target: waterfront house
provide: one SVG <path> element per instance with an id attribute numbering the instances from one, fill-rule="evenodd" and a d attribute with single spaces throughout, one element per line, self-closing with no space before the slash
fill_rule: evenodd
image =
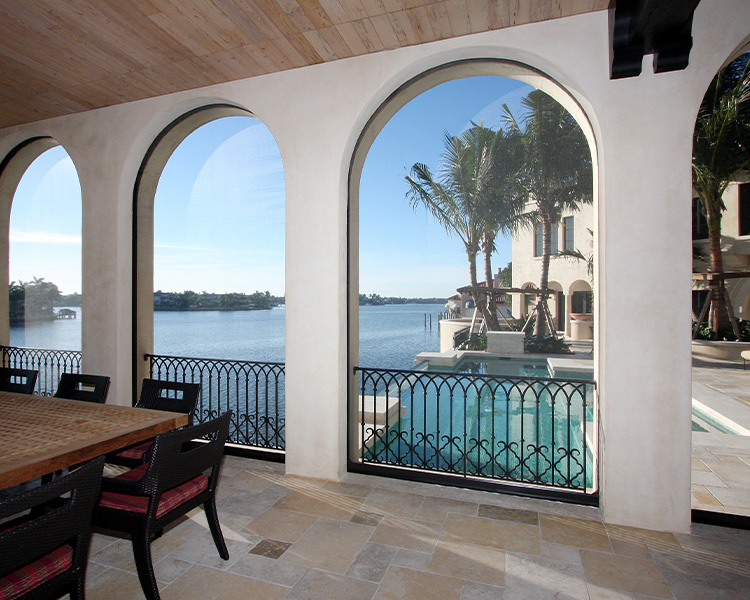
<path id="1" fill-rule="evenodd" d="M 110 402 L 131 403 L 133 384 L 146 374 L 142 355 L 153 351 L 153 199 L 158 176 L 173 147 L 204 122 L 230 115 L 253 115 L 266 123 L 280 147 L 286 181 L 286 474 L 339 480 L 348 471 L 348 442 L 356 438 L 351 409 L 352 366 L 356 366 L 358 293 L 358 180 L 368 148 L 388 117 L 421 91 L 450 79 L 481 74 L 520 78 L 553 95 L 578 119 L 592 150 L 594 181 L 595 297 L 593 334 L 600 415 L 599 473 L 601 515 L 605 523 L 684 533 L 690 529 L 691 400 L 690 277 L 691 214 L 683 198 L 689 197 L 692 136 L 697 108 L 714 73 L 750 44 L 750 4 L 745 0 L 630 1 L 620 0 L 377 2 L 169 2 L 80 4 L 56 0 L 4 4 L 0 47 L 0 213 L 6 234 L 13 191 L 24 169 L 45 149 L 60 143 L 71 156 L 81 182 L 83 215 L 83 370 L 111 376 Z M 8 343 L 8 301 L 0 297 L 0 341 Z M 7 279 L 7 244 L 0 246 L 2 271 Z M 649 290 L 647 314 L 633 309 L 644 302 L 643 290 Z"/>
<path id="2" fill-rule="evenodd" d="M 593 335 L 592 323 L 587 320 L 591 314 L 591 279 L 586 261 L 555 255 L 565 250 L 578 251 L 585 257 L 593 253 L 593 237 L 594 207 L 583 203 L 578 211 L 567 210 L 562 213 L 560 222 L 552 228 L 551 253 L 549 276 L 549 287 L 552 292 L 549 297 L 548 306 L 557 330 L 574 339 L 591 339 Z M 538 224 L 533 228 L 523 228 L 514 233 L 512 245 L 513 288 L 538 288 L 541 274 L 542 249 L 541 228 Z M 512 315 L 517 318 L 527 317 L 530 308 L 536 303 L 536 294 L 512 294 Z M 533 203 L 528 205 L 528 210 L 534 210 Z"/>

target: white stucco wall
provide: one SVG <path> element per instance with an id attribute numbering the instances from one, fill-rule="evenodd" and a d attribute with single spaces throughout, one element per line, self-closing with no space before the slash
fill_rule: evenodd
<path id="1" fill-rule="evenodd" d="M 601 503 L 606 521 L 666 530 L 687 531 L 690 515 L 690 334 L 688 330 L 690 274 L 690 209 L 682 200 L 690 194 L 690 142 L 696 110 L 709 80 L 724 61 L 747 41 L 750 4 L 743 0 L 703 0 L 696 11 L 691 65 L 683 72 L 653 75 L 648 57 L 641 77 L 609 81 L 608 17 L 605 12 L 506 29 L 274 74 L 7 129 L 0 132 L 0 157 L 31 135 L 51 135 L 66 147 L 78 170 L 83 196 L 84 369 L 112 376 L 111 400 L 129 404 L 132 359 L 131 294 L 132 196 L 137 170 L 149 145 L 169 122 L 192 108 L 223 101 L 246 108 L 264 121 L 277 140 L 286 170 L 286 403 L 287 472 L 337 479 L 346 469 L 347 360 L 347 206 L 349 166 L 358 136 L 377 108 L 402 84 L 431 68 L 470 57 L 517 60 L 548 74 L 567 90 L 586 112 L 596 138 L 597 240 L 596 370 L 601 404 Z M 642 315 L 633 310 L 643 300 L 634 280 L 651 291 L 653 323 L 644 326 Z"/>

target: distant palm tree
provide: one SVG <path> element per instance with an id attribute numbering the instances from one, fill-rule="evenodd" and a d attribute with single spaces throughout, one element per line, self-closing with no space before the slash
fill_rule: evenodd
<path id="1" fill-rule="evenodd" d="M 535 203 L 537 221 L 542 227 L 542 264 L 540 282 L 540 291 L 534 335 L 542 338 L 547 332 L 546 310 L 549 278 L 549 269 L 551 254 L 551 228 L 559 224 L 563 210 L 578 210 L 581 203 L 592 203 L 593 189 L 590 151 L 584 135 L 574 118 L 555 100 L 539 89 L 529 93 L 522 101 L 522 106 L 526 111 L 520 124 L 504 104 L 504 122 L 507 130 L 520 136 L 523 140 L 524 164 L 519 174 L 519 183 L 525 190 L 527 197 Z"/>
<path id="2" fill-rule="evenodd" d="M 514 215 L 522 214 L 520 208 L 516 207 L 508 194 L 509 186 L 505 173 L 510 169 L 515 173 L 511 148 L 514 139 L 500 131 L 494 131 L 481 125 L 474 124 L 459 136 L 445 135 L 445 146 L 437 179 L 426 165 L 420 163 L 414 164 L 406 181 L 409 186 L 407 197 L 412 207 L 423 206 L 450 235 L 456 235 L 463 242 L 469 263 L 470 285 L 478 288 L 476 256 L 481 248 L 484 256 L 485 286 L 493 287 L 491 256 L 495 249 L 495 239 L 499 231 L 511 231 Z M 497 330 L 499 326 L 496 313 L 494 294 L 474 293 L 474 301 L 489 330 Z"/>
<path id="3" fill-rule="evenodd" d="M 723 261 L 721 247 L 721 219 L 725 206 L 721 198 L 729 183 L 736 179 L 741 172 L 750 168 L 750 74 L 749 65 L 750 53 L 745 53 L 733 61 L 718 73 L 709 86 L 699 110 L 694 133 L 692 170 L 694 190 L 698 197 L 707 222 L 710 259 L 710 272 L 717 275 L 710 281 L 711 299 L 710 325 L 712 338 L 716 339 L 720 331 L 732 328 L 737 330 L 735 318 L 726 302 Z"/>

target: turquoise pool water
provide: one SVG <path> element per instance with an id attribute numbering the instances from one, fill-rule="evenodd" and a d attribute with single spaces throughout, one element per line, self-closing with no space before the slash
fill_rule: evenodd
<path id="1" fill-rule="evenodd" d="M 577 489 L 592 488 L 594 479 L 593 457 L 590 445 L 594 435 L 594 384 L 589 380 L 550 377 L 545 363 L 512 360 L 463 361 L 449 373 L 443 368 L 429 368 L 422 374 L 388 381 L 388 394 L 392 397 L 397 393 L 404 409 L 400 420 L 378 432 L 365 457 L 367 461 L 469 475 Z M 374 390 L 377 396 L 386 395 L 384 384 L 381 390 Z"/>

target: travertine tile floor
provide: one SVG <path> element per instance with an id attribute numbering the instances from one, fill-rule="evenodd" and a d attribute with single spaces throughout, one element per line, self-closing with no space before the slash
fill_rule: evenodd
<path id="1" fill-rule="evenodd" d="M 169 530 L 151 545 L 163 600 L 343 600 L 430 599 L 449 600 L 582 599 L 601 600 L 667 598 L 711 600 L 750 598 L 750 532 L 694 524 L 692 535 L 655 532 L 602 524 L 597 509 L 529 499 L 349 474 L 340 482 L 285 476 L 281 465 L 227 456 L 220 488 L 219 511 L 231 559 L 220 560 L 200 511 Z M 92 542 L 87 588 L 88 600 L 142 599 L 129 541 L 95 533 Z"/>
<path id="2" fill-rule="evenodd" d="M 715 432 L 694 432 L 692 436 L 692 506 L 697 509 L 735 514 L 750 517 L 750 435 L 734 435 Z M 692 370 L 693 388 L 693 398 L 726 417 L 746 432 L 750 432 L 750 370 L 745 370 L 740 362 L 700 360 L 694 357 Z"/>

